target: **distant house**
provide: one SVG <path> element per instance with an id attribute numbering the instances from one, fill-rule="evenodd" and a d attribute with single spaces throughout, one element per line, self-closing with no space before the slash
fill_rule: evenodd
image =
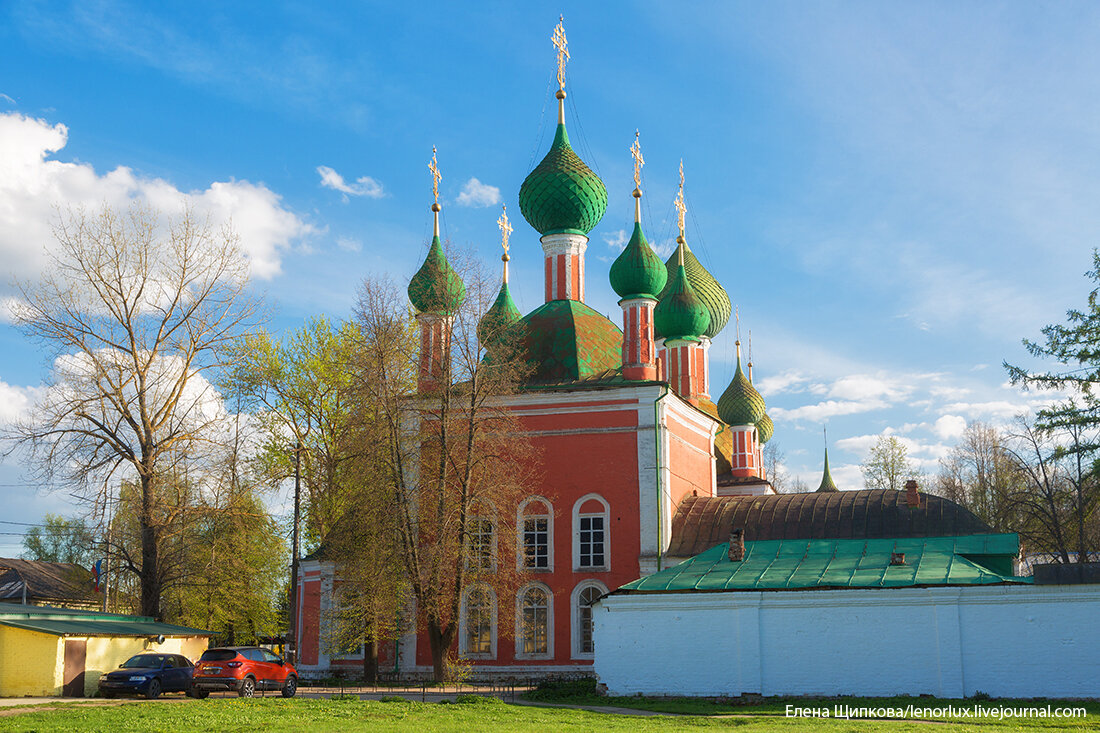
<path id="1" fill-rule="evenodd" d="M 193 661 L 207 648 L 211 632 L 203 630 L 156 622 L 152 618 L 46 606 L 0 603 L 0 697 L 43 696 L 85 697 L 96 695 L 100 675 L 115 669 L 129 657 L 145 651 L 181 654 Z"/>
<path id="2" fill-rule="evenodd" d="M 92 572 L 76 564 L 25 560 L 16 558 L 0 558 L 0 602 L 33 605 L 49 605 L 70 608 L 94 609 L 100 605 L 101 600 L 96 592 Z"/>

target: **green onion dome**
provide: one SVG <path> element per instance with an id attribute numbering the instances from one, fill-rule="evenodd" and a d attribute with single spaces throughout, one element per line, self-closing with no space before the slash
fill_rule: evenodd
<path id="1" fill-rule="evenodd" d="M 564 123 L 559 122 L 551 148 L 543 159 L 527 177 L 520 188 L 519 201 L 521 212 L 530 225 L 542 235 L 557 233 L 577 233 L 585 235 L 602 219 L 607 207 L 607 191 L 602 181 L 571 148 Z"/>
<path id="2" fill-rule="evenodd" d="M 697 295 L 709 310 L 710 324 L 703 335 L 712 339 L 726 326 L 732 313 L 732 304 L 726 291 L 718 282 L 702 265 L 685 243 L 684 248 L 684 265 L 689 280 Z M 676 253 L 674 251 L 672 255 L 665 263 L 668 275 L 668 281 L 671 285 L 675 271 L 679 264 Z M 656 338 L 667 338 L 667 334 L 658 327 L 655 333 Z M 666 293 L 662 292 L 658 297 L 662 299 Z M 666 285 L 666 292 L 670 285 Z"/>
<path id="3" fill-rule="evenodd" d="M 727 425 L 734 426 L 757 425 L 765 415 L 766 404 L 763 398 L 753 386 L 742 370 L 739 352 L 735 374 L 729 385 L 721 396 L 718 402 L 719 416 Z"/>
<path id="4" fill-rule="evenodd" d="M 465 299 L 465 287 L 460 278 L 447 261 L 438 234 L 434 234 L 425 261 L 410 281 L 407 291 L 410 300 L 419 313 L 454 313 Z"/>
<path id="5" fill-rule="evenodd" d="M 756 424 L 759 442 L 765 444 L 774 436 L 774 424 L 770 417 L 765 413 Z"/>
<path id="6" fill-rule="evenodd" d="M 611 266 L 609 277 L 611 286 L 622 299 L 647 298 L 657 300 L 657 294 L 664 289 L 668 276 L 664 265 L 648 243 L 642 231 L 640 223 L 635 222 L 633 233 L 625 248 Z"/>
<path id="7" fill-rule="evenodd" d="M 505 281 L 502 285 L 498 296 L 479 322 L 477 328 L 477 334 L 482 346 L 487 349 L 494 349 L 503 342 L 508 341 L 508 332 L 521 320 L 521 315 L 510 294 L 509 284 Z"/>
<path id="8" fill-rule="evenodd" d="M 710 314 L 705 304 L 696 294 L 686 274 L 685 267 L 681 264 L 674 273 L 673 281 L 665 291 L 654 310 L 654 325 L 664 336 L 667 341 L 696 341 L 707 332 L 710 321 Z"/>

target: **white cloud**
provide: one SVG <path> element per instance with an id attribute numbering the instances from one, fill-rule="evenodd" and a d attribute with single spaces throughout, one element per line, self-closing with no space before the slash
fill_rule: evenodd
<path id="1" fill-rule="evenodd" d="M 347 237 L 338 237 L 336 241 L 337 247 L 344 252 L 355 253 L 360 252 L 362 248 L 362 243 L 358 240 Z"/>
<path id="2" fill-rule="evenodd" d="M 332 168 L 327 166 L 318 166 L 316 170 L 321 179 L 321 186 L 343 193 L 343 201 L 348 202 L 348 196 L 375 198 L 380 198 L 385 195 L 382 184 L 369 176 L 363 176 L 357 179 L 354 184 L 350 184 L 345 181 L 344 177 Z"/>
<path id="3" fill-rule="evenodd" d="M 757 380 L 756 388 L 764 395 L 771 396 L 786 393 L 795 393 L 804 391 L 808 379 L 801 373 L 795 370 L 787 370 L 777 375 Z"/>
<path id="4" fill-rule="evenodd" d="M 31 407 L 40 396 L 42 389 L 35 387 L 24 387 L 9 385 L 0 379 L 0 426 L 12 425 L 18 420 L 28 415 Z"/>
<path id="5" fill-rule="evenodd" d="M 486 207 L 495 205 L 500 203 L 501 199 L 500 188 L 485 184 L 475 177 L 471 177 L 464 185 L 456 201 L 457 205 L 472 207 Z"/>
<path id="6" fill-rule="evenodd" d="M 1025 402 L 1012 402 L 1005 400 L 995 400 L 986 402 L 974 403 L 958 402 L 945 405 L 943 409 L 951 413 L 960 413 L 972 419 L 979 418 L 991 418 L 1005 420 L 1011 419 L 1018 415 L 1029 412 L 1031 407 Z"/>
<path id="7" fill-rule="evenodd" d="M 849 375 L 836 380 L 829 391 L 829 396 L 836 399 L 845 400 L 883 400 L 894 402 L 904 398 L 912 391 L 911 387 L 899 380 L 886 378 L 881 376 L 863 375 Z"/>
<path id="8" fill-rule="evenodd" d="M 4 93 L 0 93 L 0 99 L 5 101 L 13 106 L 17 104 L 13 98 Z"/>
<path id="9" fill-rule="evenodd" d="M 887 402 L 880 400 L 847 401 L 828 400 L 817 404 L 807 405 L 791 409 L 786 409 L 778 407 L 769 408 L 769 414 L 776 420 L 800 420 L 821 421 L 831 417 L 856 414 L 885 408 L 889 406 Z"/>
<path id="10" fill-rule="evenodd" d="M 956 439 L 962 435 L 966 428 L 967 422 L 964 417 L 956 415 L 943 415 L 935 421 L 932 429 L 935 434 L 944 440 Z"/>
<path id="11" fill-rule="evenodd" d="M 6 274 L 33 280 L 45 267 L 47 249 L 55 244 L 50 225 L 56 220 L 58 208 L 83 207 L 93 210 L 105 204 L 121 210 L 136 202 L 147 204 L 167 215 L 178 215 L 190 206 L 200 218 L 207 217 L 214 228 L 231 222 L 250 261 L 251 273 L 262 278 L 272 278 L 280 272 L 282 254 L 297 240 L 313 232 L 311 227 L 282 205 L 280 196 L 263 185 L 242 181 L 215 182 L 203 191 L 183 192 L 166 180 L 141 177 L 122 165 L 100 176 L 91 165 L 49 159 L 67 145 L 69 130 L 64 124 L 53 124 L 16 113 L 0 114 L 0 261 L 4 261 Z M 5 294 L 6 283 L 0 283 L 0 296 Z"/>
<path id="12" fill-rule="evenodd" d="M 629 240 L 628 232 L 623 228 L 613 232 L 603 234 L 603 239 L 610 248 L 619 252 L 623 251 Z"/>

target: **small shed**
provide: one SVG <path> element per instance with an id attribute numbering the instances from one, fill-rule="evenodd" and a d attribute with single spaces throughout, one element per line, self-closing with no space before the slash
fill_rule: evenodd
<path id="1" fill-rule="evenodd" d="M 55 607 L 0 603 L 0 697 L 39 696 L 85 697 L 96 695 L 100 675 L 115 669 L 130 656 L 146 651 L 177 653 L 194 660 L 207 648 L 211 632 L 204 630 L 157 622 L 150 617 L 125 615 Z"/>
<path id="2" fill-rule="evenodd" d="M 95 591 L 95 585 L 91 571 L 77 564 L 49 562 L 16 558 L 0 558 L 0 602 L 37 605 L 46 605 L 93 610 L 101 604 L 101 595 Z"/>

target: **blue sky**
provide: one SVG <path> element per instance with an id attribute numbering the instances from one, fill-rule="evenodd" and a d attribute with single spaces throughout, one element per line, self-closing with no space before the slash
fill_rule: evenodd
<path id="1" fill-rule="evenodd" d="M 1004 420 L 1044 399 L 1006 386 L 1001 360 L 1029 363 L 1019 343 L 1085 300 L 1091 252 L 1100 231 L 1100 53 L 1096 45 L 1100 7 L 1082 3 L 560 3 L 366 3 L 330 8 L 318 3 L 170 4 L 86 2 L 9 3 L 0 16 L 0 302 L 12 295 L 9 276 L 36 277 L 55 206 L 189 199 L 215 218 L 233 218 L 253 259 L 256 288 L 269 294 L 277 329 L 294 328 L 311 314 L 347 315 L 362 277 L 382 271 L 407 280 L 424 254 L 431 225 L 427 161 L 435 144 L 443 174 L 444 235 L 496 263 L 498 199 L 513 213 L 512 289 L 524 313 L 542 302 L 541 257 L 537 234 L 518 217 L 517 188 L 549 144 L 554 119 L 552 26 L 564 12 L 570 44 L 567 120 L 574 145 L 607 184 L 611 203 L 588 248 L 588 300 L 617 321 L 619 310 L 605 276 L 632 218 L 630 142 L 638 127 L 645 155 L 643 224 L 655 244 L 672 238 L 677 162 L 685 160 L 689 243 L 729 292 L 752 336 L 756 370 L 789 470 L 814 487 L 820 479 L 821 426 L 828 424 L 834 475 L 844 489 L 860 486 L 858 464 L 876 435 L 888 430 L 904 439 L 915 459 L 930 473 L 968 419 Z M 0 421 L 21 413 L 50 368 L 48 361 L 10 325 L 0 321 Z M 73 513 L 65 492 L 38 493 L 11 459 L 0 467 L 0 483 L 13 521 L 36 521 L 46 510 Z M 716 396 L 732 374 L 733 326 L 710 352 Z M 13 549 L 0 535 L 0 556 Z"/>

